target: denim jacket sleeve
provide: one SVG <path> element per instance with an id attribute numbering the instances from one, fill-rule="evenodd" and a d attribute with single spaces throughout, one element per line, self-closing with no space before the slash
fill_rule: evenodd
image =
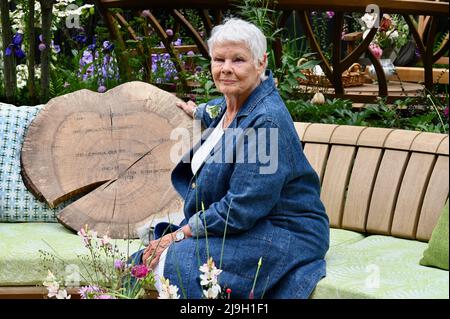
<path id="1" fill-rule="evenodd" d="M 292 157 L 286 137 L 275 123 L 270 119 L 259 120 L 260 123 L 251 127 L 255 129 L 274 129 L 265 132 L 277 132 L 275 140 L 266 136 L 265 143 L 266 150 L 272 150 L 276 149 L 276 153 L 271 156 L 277 166 L 275 172 L 265 173 L 267 166 L 260 160 L 259 152 L 255 162 L 249 161 L 246 155 L 244 162 L 235 163 L 229 182 L 229 188 L 225 196 L 219 201 L 212 204 L 203 211 L 199 211 L 188 220 L 193 236 L 204 237 L 206 232 L 218 236 L 223 235 L 226 225 L 226 234 L 235 234 L 244 232 L 250 229 L 261 219 L 268 215 L 278 201 L 284 185 L 289 179 L 292 172 Z M 248 139 L 244 139 L 244 150 L 248 148 Z"/>

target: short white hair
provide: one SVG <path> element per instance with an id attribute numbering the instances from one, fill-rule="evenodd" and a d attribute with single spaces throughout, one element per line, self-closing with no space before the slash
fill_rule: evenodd
<path id="1" fill-rule="evenodd" d="M 256 25 L 238 18 L 229 18 L 224 21 L 224 23 L 216 26 L 212 29 L 211 35 L 207 42 L 210 56 L 212 56 L 212 50 L 215 44 L 229 42 L 242 42 L 246 44 L 252 55 L 256 65 L 260 62 L 264 61 L 264 55 L 267 50 L 267 41 L 266 37 L 260 29 Z M 265 79 L 265 71 L 260 75 L 263 80 Z M 264 71 L 267 65 L 267 60 L 264 66 Z"/>

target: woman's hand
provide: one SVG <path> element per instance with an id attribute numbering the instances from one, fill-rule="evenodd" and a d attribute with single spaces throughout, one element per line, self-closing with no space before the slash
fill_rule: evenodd
<path id="1" fill-rule="evenodd" d="M 142 259 L 144 264 L 148 265 L 152 270 L 156 266 L 159 261 L 161 255 L 164 250 L 172 244 L 175 240 L 175 232 L 163 236 L 156 240 L 151 241 L 148 246 L 145 250 Z M 181 228 L 186 238 L 192 237 L 192 233 L 189 225 L 185 225 Z"/>
<path id="2" fill-rule="evenodd" d="M 160 257 L 162 253 L 175 239 L 173 233 L 170 233 L 156 240 L 151 241 L 145 250 L 143 256 L 143 262 L 147 265 L 152 269 L 156 266 L 159 261 Z"/>
<path id="3" fill-rule="evenodd" d="M 183 110 L 186 113 L 193 118 L 194 116 L 194 111 L 196 107 L 196 105 L 194 102 L 190 101 L 186 102 L 176 102 L 176 106 Z"/>

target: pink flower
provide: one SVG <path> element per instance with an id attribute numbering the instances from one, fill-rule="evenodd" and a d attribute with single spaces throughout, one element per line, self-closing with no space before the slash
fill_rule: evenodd
<path id="1" fill-rule="evenodd" d="M 167 28 L 166 33 L 169 37 L 173 36 L 173 30 L 172 29 L 168 29 Z"/>
<path id="2" fill-rule="evenodd" d="M 133 267 L 131 271 L 132 276 L 138 279 L 142 279 L 142 278 L 146 277 L 149 272 L 149 270 L 147 266 L 145 265 L 137 265 Z"/>
<path id="3" fill-rule="evenodd" d="M 79 289 L 79 291 L 81 299 L 89 299 L 93 295 L 103 292 L 99 287 L 95 286 L 84 286 Z"/>
<path id="4" fill-rule="evenodd" d="M 141 12 L 141 16 L 144 17 L 150 17 L 151 15 L 149 10 L 144 10 Z"/>
<path id="5" fill-rule="evenodd" d="M 444 115 L 447 117 L 449 117 L 449 107 L 447 106 L 444 110 Z"/>
<path id="6" fill-rule="evenodd" d="M 46 49 L 46 45 L 44 43 L 40 43 L 38 46 L 39 51 L 41 51 L 41 52 L 45 50 Z"/>
<path id="7" fill-rule="evenodd" d="M 115 260 L 114 264 L 114 268 L 118 270 L 119 270 L 123 269 L 124 265 L 125 264 L 121 261 L 123 260 L 118 259 L 116 260 Z"/>
<path id="8" fill-rule="evenodd" d="M 335 15 L 334 11 L 326 11 L 326 13 L 329 19 L 333 18 L 334 14 Z"/>
<path id="9" fill-rule="evenodd" d="M 372 52 L 377 59 L 380 59 L 382 57 L 383 51 L 377 44 L 373 43 L 372 42 L 369 46 L 370 51 Z"/>

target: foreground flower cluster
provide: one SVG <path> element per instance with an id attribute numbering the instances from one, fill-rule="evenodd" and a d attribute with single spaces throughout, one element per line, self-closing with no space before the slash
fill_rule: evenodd
<path id="1" fill-rule="evenodd" d="M 88 256 L 78 256 L 83 268 L 84 272 L 78 272 L 77 276 L 89 285 L 80 287 L 78 291 L 82 299 L 132 299 L 143 298 L 149 290 L 154 290 L 154 275 L 147 266 L 130 263 L 127 255 L 121 252 L 117 246 L 112 244 L 110 238 L 106 236 L 99 238 L 96 232 L 88 229 L 87 226 L 79 230 L 78 235 L 89 252 Z M 47 287 L 49 298 L 54 298 L 61 299 L 64 297 L 70 297 L 62 287 L 62 283 L 65 282 L 66 286 L 79 287 L 80 282 L 72 282 L 68 285 L 67 277 L 59 278 L 52 273 L 58 273 L 48 270 L 49 275 L 43 285 Z M 47 256 L 46 261 L 52 260 L 48 258 L 49 253 L 41 252 Z"/>
<path id="2" fill-rule="evenodd" d="M 120 252 L 117 246 L 112 244 L 110 238 L 106 236 L 99 238 L 96 232 L 86 226 L 77 233 L 83 244 L 89 251 L 88 256 L 78 256 L 83 266 L 84 272 L 77 273 L 78 277 L 88 284 L 80 287 L 80 283 L 73 280 L 68 280 L 67 276 L 59 276 L 54 256 L 47 252 L 41 251 L 44 256 L 44 262 L 49 273 L 43 284 L 47 289 L 49 298 L 66 299 L 71 298 L 66 289 L 70 287 L 77 288 L 82 299 L 134 299 L 145 298 L 150 291 L 155 291 L 156 278 L 153 272 L 144 264 L 134 264 L 126 254 Z M 213 259 L 209 258 L 206 263 L 199 267 L 200 273 L 200 283 L 204 298 L 211 299 L 225 298 L 218 279 L 222 271 L 216 267 Z M 170 283 L 169 279 L 162 277 L 160 279 L 159 299 L 180 299 L 179 288 Z M 230 297 L 231 289 L 226 289 L 226 296 Z M 63 265 L 67 270 L 67 265 Z"/>

